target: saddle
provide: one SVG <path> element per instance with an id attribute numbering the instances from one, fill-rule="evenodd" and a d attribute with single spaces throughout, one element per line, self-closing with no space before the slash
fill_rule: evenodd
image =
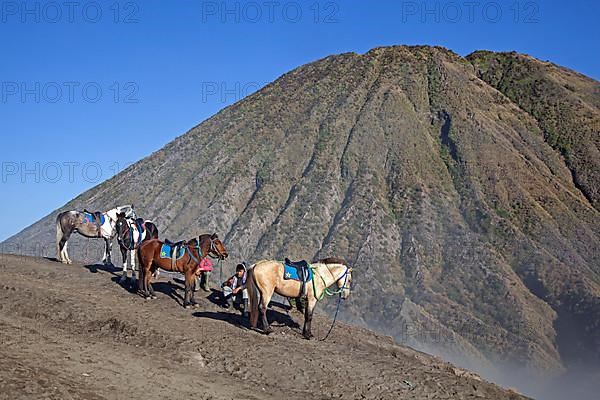
<path id="1" fill-rule="evenodd" d="M 145 221 L 141 218 L 137 218 L 133 220 L 133 222 L 137 229 L 139 234 L 138 238 L 138 242 L 137 244 L 138 246 L 142 243 L 143 239 L 143 233 L 145 230 Z"/>
<path id="2" fill-rule="evenodd" d="M 304 260 L 292 262 L 289 258 L 286 257 L 284 263 L 284 279 L 291 279 L 299 281 L 301 283 L 301 287 L 300 296 L 306 296 L 306 283 L 311 281 L 313 279 L 313 275 L 312 271 L 309 266 L 308 262 Z"/>
<path id="3" fill-rule="evenodd" d="M 181 241 L 174 242 L 168 239 L 165 239 L 165 244 L 171 247 L 180 247 L 184 244 L 185 240 L 181 240 Z"/>
<path id="4" fill-rule="evenodd" d="M 98 228 L 99 236 L 101 236 L 101 226 L 104 224 L 105 220 L 103 213 L 98 211 L 92 212 L 84 208 L 84 214 L 86 214 L 86 219 L 85 217 L 84 222 L 89 222 L 95 224 Z"/>
<path id="5" fill-rule="evenodd" d="M 160 255 L 161 258 L 171 258 L 171 270 L 176 271 L 175 269 L 177 260 L 183 257 L 186 250 L 184 246 L 185 242 L 186 241 L 182 240 L 177 242 L 173 242 L 168 239 L 165 239 L 165 243 L 162 245 Z"/>

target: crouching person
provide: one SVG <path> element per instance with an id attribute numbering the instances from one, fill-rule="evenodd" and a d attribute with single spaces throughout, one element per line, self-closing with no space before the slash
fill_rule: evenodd
<path id="1" fill-rule="evenodd" d="M 235 274 L 222 284 L 223 294 L 226 303 L 226 307 L 234 307 L 241 311 L 243 316 L 247 318 L 249 309 L 248 300 L 248 293 L 246 288 L 247 270 L 246 264 L 244 262 L 237 265 Z"/>

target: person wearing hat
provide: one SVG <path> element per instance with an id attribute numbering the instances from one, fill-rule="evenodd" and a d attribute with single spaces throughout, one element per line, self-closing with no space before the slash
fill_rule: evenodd
<path id="1" fill-rule="evenodd" d="M 239 309 L 243 306 L 242 316 L 247 317 L 249 308 L 248 301 L 248 293 L 246 288 L 247 270 L 247 266 L 244 261 L 236 266 L 235 274 L 222 284 L 223 294 L 226 308 L 233 307 Z"/>

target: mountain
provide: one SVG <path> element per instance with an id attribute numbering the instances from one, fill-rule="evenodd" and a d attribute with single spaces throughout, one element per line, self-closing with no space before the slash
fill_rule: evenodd
<path id="1" fill-rule="evenodd" d="M 355 270 L 353 294 L 340 313 L 342 320 L 392 335 L 399 341 L 480 370 L 506 367 L 513 379 L 526 373 L 555 375 L 584 366 L 588 370 L 600 372 L 600 244 L 599 181 L 600 83 L 570 70 L 515 53 L 476 52 L 464 58 L 441 47 L 394 47 L 376 48 L 363 55 L 351 53 L 327 57 L 287 73 L 258 92 L 225 109 L 138 163 L 66 204 L 62 209 L 106 209 L 118 204 L 134 203 L 139 214 L 155 220 L 163 237 L 186 238 L 207 231 L 220 233 L 232 256 L 225 267 L 230 271 L 236 261 L 283 257 L 313 259 L 330 255 L 345 257 Z M 4 242 L 5 251 L 54 255 L 54 220 L 58 210 Z M 98 259 L 100 244 L 77 238 L 79 257 Z"/>

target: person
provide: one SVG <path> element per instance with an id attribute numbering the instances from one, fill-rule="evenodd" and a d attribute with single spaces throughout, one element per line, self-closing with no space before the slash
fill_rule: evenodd
<path id="1" fill-rule="evenodd" d="M 236 270 L 234 275 L 221 285 L 223 290 L 223 295 L 226 302 L 226 307 L 240 308 L 243 306 L 242 316 L 247 317 L 249 308 L 248 301 L 248 293 L 246 288 L 247 268 L 245 261 L 236 266 Z"/>

